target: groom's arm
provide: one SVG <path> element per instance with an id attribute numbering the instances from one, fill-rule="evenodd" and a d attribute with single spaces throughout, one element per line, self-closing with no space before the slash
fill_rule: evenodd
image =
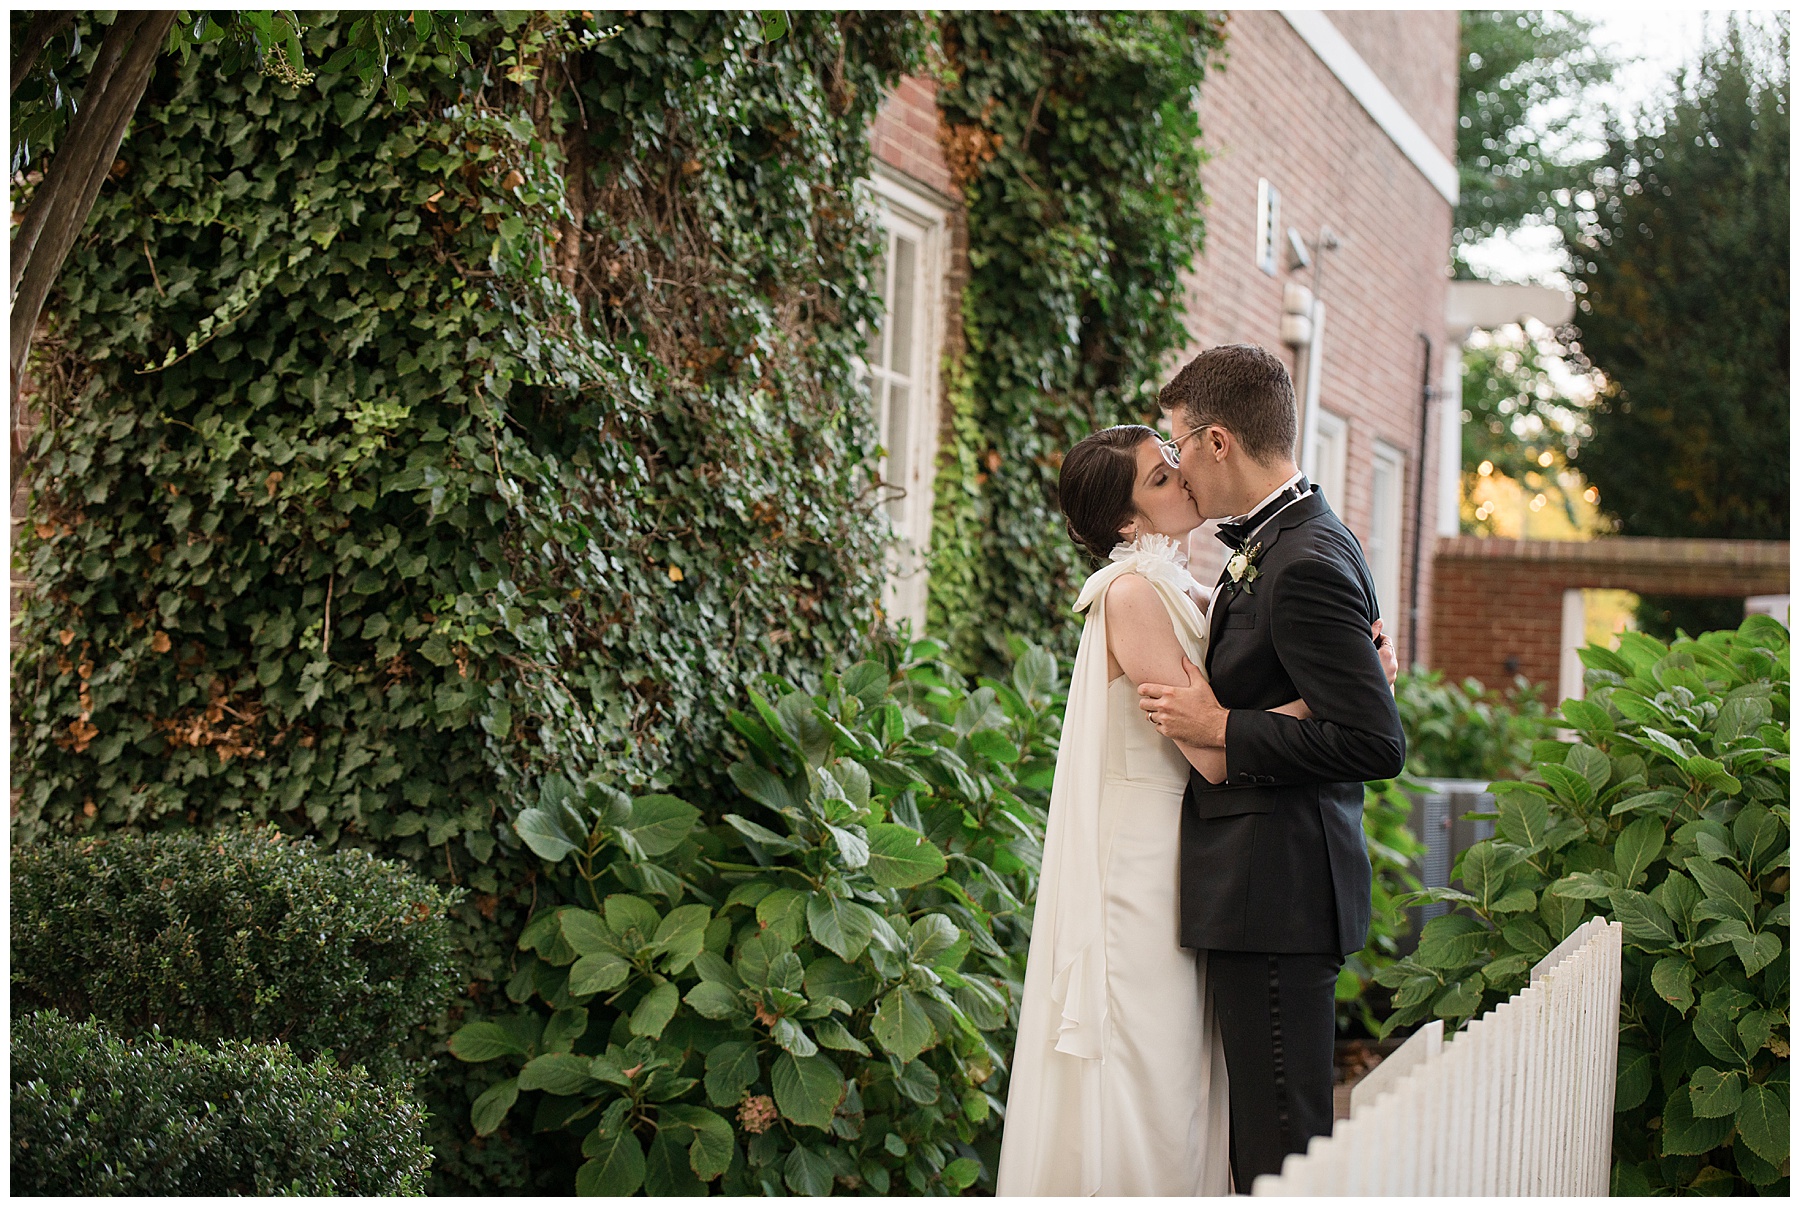
<path id="1" fill-rule="evenodd" d="M 1304 559 L 1285 566 L 1272 585 L 1266 611 L 1277 658 L 1313 715 L 1308 719 L 1252 710 L 1231 710 L 1225 721 L 1227 783 L 1287 784 L 1317 782 L 1347 782 L 1394 778 L 1404 769 L 1405 743 L 1396 704 L 1369 629 L 1361 587 L 1340 567 L 1320 559 Z"/>

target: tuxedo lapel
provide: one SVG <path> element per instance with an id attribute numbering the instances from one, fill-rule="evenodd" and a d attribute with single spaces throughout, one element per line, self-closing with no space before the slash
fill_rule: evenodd
<path id="1" fill-rule="evenodd" d="M 1314 519 L 1329 510 L 1322 493 L 1315 488 L 1310 494 L 1286 507 L 1250 538 L 1251 547 L 1261 546 L 1257 556 L 1257 565 L 1263 564 L 1269 552 L 1284 531 Z M 1224 633 L 1224 618 L 1242 588 L 1234 587 L 1227 572 L 1222 572 L 1208 616 L 1210 636 L 1207 653 L 1207 668 L 1210 672 L 1214 652 L 1218 648 Z"/>
<path id="2" fill-rule="evenodd" d="M 1261 563 L 1284 531 L 1316 518 L 1329 509 L 1321 492 L 1315 489 L 1312 493 L 1296 502 L 1274 517 L 1251 541 L 1252 546 L 1262 546 L 1256 560 Z"/>

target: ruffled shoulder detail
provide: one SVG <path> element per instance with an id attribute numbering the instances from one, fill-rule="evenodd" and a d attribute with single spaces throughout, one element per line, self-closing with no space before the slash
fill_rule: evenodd
<path id="1" fill-rule="evenodd" d="M 1195 582 L 1187 570 L 1188 558 L 1181 543 L 1161 534 L 1151 533 L 1117 545 L 1111 552 L 1109 564 L 1094 573 L 1084 585 L 1075 604 L 1076 612 L 1086 611 L 1113 580 L 1125 573 L 1138 573 L 1180 595 L 1188 595 Z"/>

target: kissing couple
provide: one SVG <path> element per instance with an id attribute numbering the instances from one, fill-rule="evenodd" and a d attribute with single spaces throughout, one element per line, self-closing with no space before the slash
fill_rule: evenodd
<path id="1" fill-rule="evenodd" d="M 1364 947 L 1371 909 L 1371 872 L 1361 823 L 1365 781 L 1399 775 L 1406 749 L 1391 685 L 1397 669 L 1361 546 L 1296 466 L 1297 402 L 1285 365 L 1261 347 L 1231 344 L 1201 352 L 1158 395 L 1172 438 L 1135 424 L 1094 432 L 1065 456 L 1057 489 L 1071 537 L 1104 566 L 1088 578 L 1074 605 L 1086 617 L 1070 687 L 1049 811 L 998 1173 L 1000 1195 L 1190 1195 L 1240 1193 L 1332 1128 L 1335 986 L 1345 956 Z M 1187 537 L 1208 517 L 1233 551 L 1213 590 L 1187 572 Z"/>

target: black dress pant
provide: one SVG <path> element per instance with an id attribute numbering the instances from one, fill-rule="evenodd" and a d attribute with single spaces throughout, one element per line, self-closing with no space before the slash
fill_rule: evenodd
<path id="1" fill-rule="evenodd" d="M 1336 954 L 1274 954 L 1211 950 L 1207 954 L 1207 980 L 1212 1003 L 1221 1031 L 1229 1077 L 1231 1162 L 1236 1193 L 1249 1194 L 1257 1175 L 1278 1173 L 1286 1153 L 1303 1152 L 1313 1135 L 1329 1135 L 1332 1130 L 1336 979 L 1344 958 Z"/>

